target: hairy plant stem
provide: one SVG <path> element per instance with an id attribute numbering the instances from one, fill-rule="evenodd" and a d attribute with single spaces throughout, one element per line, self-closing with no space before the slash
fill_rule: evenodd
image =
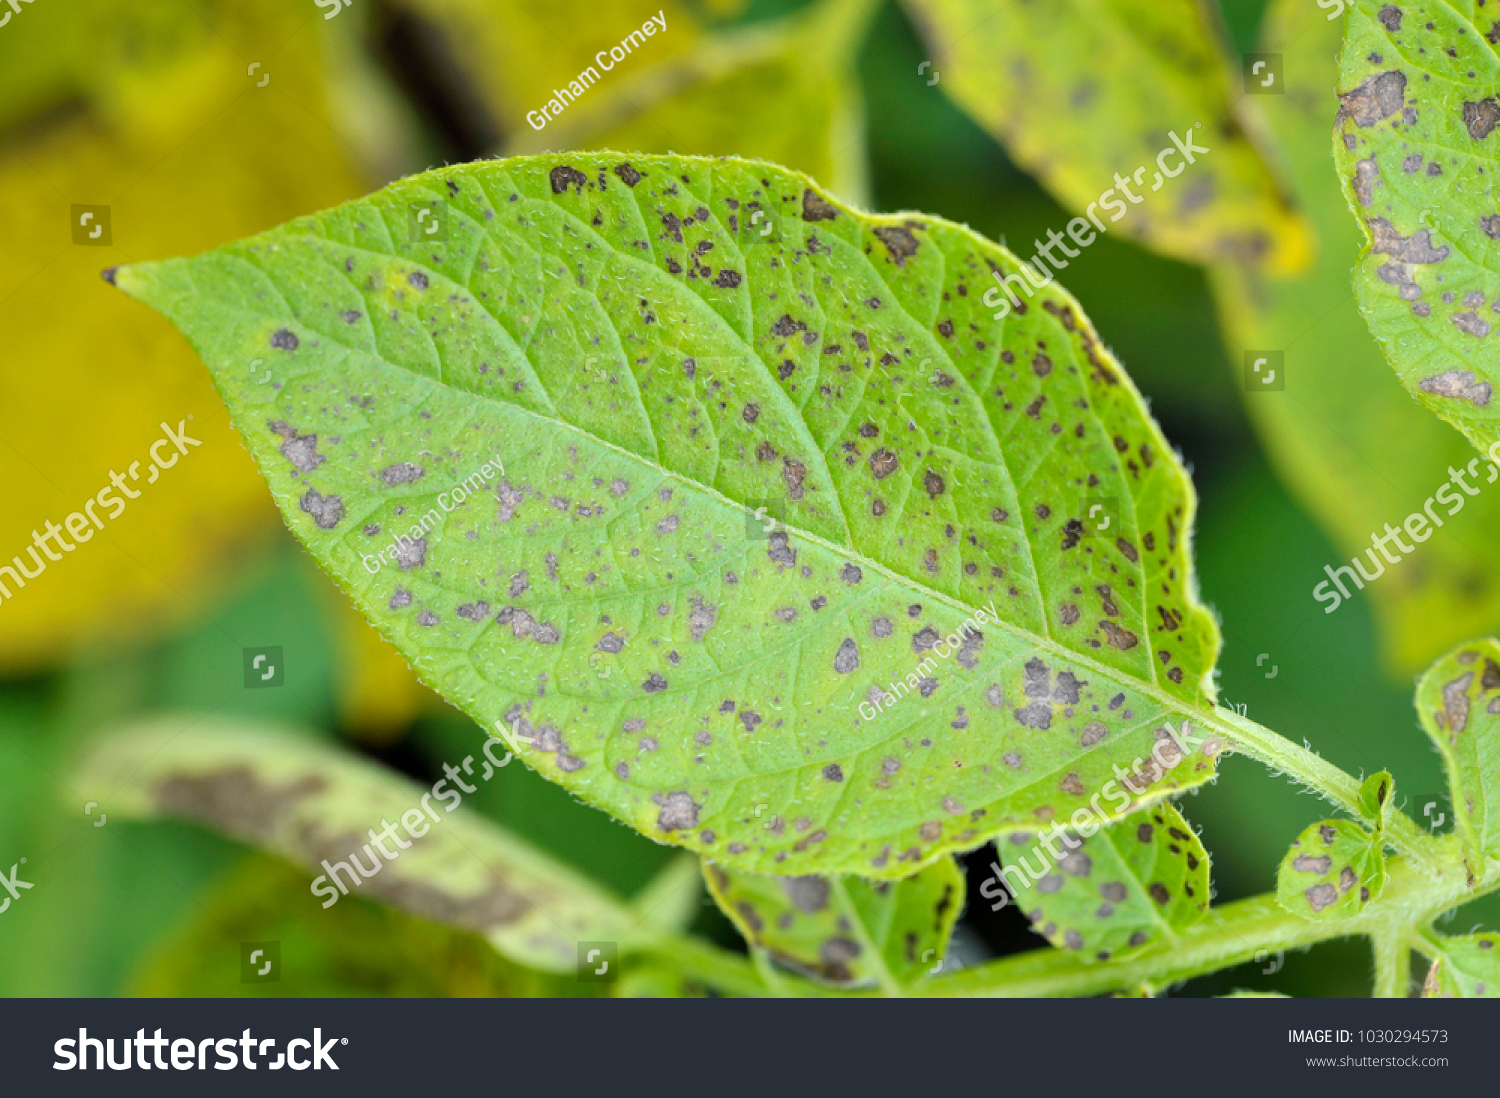
<path id="1" fill-rule="evenodd" d="M 1386 931 L 1374 935 L 1372 939 L 1375 963 L 1375 978 L 1374 995 L 1378 998 L 1406 998 L 1410 990 L 1411 947 L 1407 933 Z"/>
<path id="2" fill-rule="evenodd" d="M 1093 962 L 1074 953 L 1050 949 L 1038 950 L 928 981 L 907 989 L 911 996 L 1037 997 L 1098 995 L 1143 984 L 1153 989 L 1282 951 L 1340 937 L 1366 935 L 1377 941 L 1397 942 L 1404 951 L 1413 929 L 1425 927 L 1437 916 L 1457 904 L 1500 888 L 1500 861 L 1487 860 L 1484 876 L 1471 886 L 1457 842 L 1447 837 L 1429 841 L 1440 856 L 1420 869 L 1401 856 L 1391 859 L 1385 891 L 1360 914 L 1343 920 L 1313 921 L 1283 910 L 1269 893 L 1212 909 L 1202 921 L 1117 960 Z M 1380 971 L 1387 974 L 1376 990 L 1396 994 L 1396 946 L 1391 946 Z"/>
<path id="3" fill-rule="evenodd" d="M 1213 710 L 1215 726 L 1243 753 L 1302 783 L 1357 819 L 1363 819 L 1358 800 L 1360 782 L 1310 750 L 1296 745 L 1266 728 L 1223 708 Z M 1436 870 L 1431 837 L 1403 813 L 1393 808 L 1387 814 L 1385 840 L 1418 867 Z"/>

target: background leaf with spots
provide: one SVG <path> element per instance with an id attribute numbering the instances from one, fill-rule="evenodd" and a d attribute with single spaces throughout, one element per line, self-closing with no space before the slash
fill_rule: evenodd
<path id="1" fill-rule="evenodd" d="M 1500 291 L 1494 271 L 1500 219 L 1491 182 L 1497 166 L 1492 135 L 1500 118 L 1495 82 L 1500 76 L 1493 17 L 1438 0 L 1393 5 L 1360 0 L 1351 6 L 1339 76 L 1340 110 L 1335 153 L 1347 200 L 1369 241 L 1356 269 L 1356 292 L 1372 330 L 1409 392 L 1485 452 L 1500 439 L 1492 393 L 1499 378 L 1490 333 L 1500 325 Z"/>

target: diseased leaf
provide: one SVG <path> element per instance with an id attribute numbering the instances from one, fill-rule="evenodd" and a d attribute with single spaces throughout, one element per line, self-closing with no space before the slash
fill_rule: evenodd
<path id="1" fill-rule="evenodd" d="M 1463 645 L 1430 667 L 1417 684 L 1416 703 L 1419 719 L 1441 753 L 1448 775 L 1455 832 L 1460 836 L 1471 870 L 1482 870 L 1484 856 L 1500 854 L 1500 811 L 1490 812 L 1490 802 L 1500 788 L 1500 644 L 1492 638 Z"/>
<path id="2" fill-rule="evenodd" d="M 446 168 L 203 257 L 119 268 L 115 284 L 173 318 L 206 360 L 292 529 L 437 691 L 511 739 L 530 765 L 653 838 L 686 846 L 738 870 L 897 878 L 1001 831 L 1036 829 L 1090 806 L 1109 819 L 1211 778 L 1222 739 L 1203 728 L 1219 634 L 1197 599 L 1187 547 L 1195 507 L 1190 484 L 1129 381 L 1064 291 L 1042 289 L 1025 312 L 995 320 L 992 278 L 1017 272 L 1013 256 L 961 227 L 922 215 L 861 216 L 823 195 L 805 178 L 757 161 L 572 154 Z M 446 240 L 414 244 L 412 209 L 447 202 Z M 287 381 L 279 390 L 249 383 L 244 363 L 267 355 Z M 769 238 L 747 229 L 753 209 L 794 210 Z M 1133 768 L 1126 795 L 1099 807 L 1116 767 Z"/>
<path id="3" fill-rule="evenodd" d="M 936 968 L 943 958 L 964 900 L 964 879 L 951 857 L 943 858 L 910 877 L 894 882 L 847 878 L 762 876 L 727 869 L 705 861 L 703 874 L 715 901 L 752 945 L 767 951 L 777 962 L 797 972 L 838 985 L 878 982 L 903 987 Z"/>
<path id="4" fill-rule="evenodd" d="M 483 818 L 460 812 L 465 775 L 472 789 L 508 757 L 492 740 L 482 752 L 454 766 L 458 778 L 438 783 L 438 793 L 338 750 L 235 722 L 195 722 L 184 719 L 160 719 L 113 735 L 92 750 L 74 783 L 80 797 L 108 803 L 122 817 L 172 817 L 194 821 L 251 846 L 277 854 L 315 877 L 308 900 L 332 908 L 347 894 L 378 901 L 433 922 L 478 933 L 510 960 L 549 972 L 574 972 L 577 941 L 620 941 L 653 933 L 622 905 L 584 879 Z"/>
<path id="5" fill-rule="evenodd" d="M 1336 128 L 1335 158 L 1348 203 L 1364 230 L 1367 244 L 1355 269 L 1355 294 L 1372 331 L 1401 380 L 1415 398 L 1465 434 L 1482 451 L 1500 439 L 1500 403 L 1492 400 L 1500 369 L 1493 332 L 1500 324 L 1500 210 L 1491 183 L 1500 167 L 1500 138 L 1491 137 L 1500 116 L 1496 92 L 1500 69 L 1488 15 L 1471 19 L 1467 7 L 1436 0 L 1390 4 L 1358 0 L 1350 8 L 1339 78 L 1341 105 Z"/>
<path id="6" fill-rule="evenodd" d="M 766 159 L 812 176 L 847 202 L 865 204 L 868 190 L 864 114 L 853 60 L 875 5 L 865 0 L 826 0 L 811 10 L 772 24 L 728 32 L 668 64 L 623 72 L 611 95 L 590 96 L 540 132 L 520 130 L 507 151 L 519 154 L 558 148 L 634 150 Z M 762 211 L 781 217 L 799 213 L 791 209 Z M 762 220 L 755 230 L 775 231 L 771 223 Z"/>
<path id="7" fill-rule="evenodd" d="M 1331 160 L 1329 130 L 1338 107 L 1336 83 L 1342 24 L 1303 0 L 1274 0 L 1258 50 L 1281 56 L 1285 94 L 1256 99 L 1285 154 L 1295 196 L 1316 227 L 1319 245 L 1315 265 L 1302 277 L 1276 277 L 1235 265 L 1219 265 L 1210 272 L 1237 382 L 1247 360 L 1280 349 L 1284 391 L 1249 391 L 1244 402 L 1279 476 L 1340 547 L 1335 569 L 1357 556 L 1368 574 L 1381 577 L 1360 590 L 1344 576 L 1344 593 L 1370 602 L 1378 623 L 1385 664 L 1405 682 L 1457 643 L 1494 630 L 1500 622 L 1500 588 L 1486 547 L 1500 542 L 1500 493 L 1485 485 L 1495 468 L 1482 468 L 1467 442 L 1410 399 L 1390 372 L 1350 292 L 1350 270 L 1359 255 L 1360 232 L 1351 220 Z M 1321 574 L 1309 586 L 1325 612 L 1342 604 L 1340 591 Z M 1390 523 L 1396 529 L 1400 564 L 1392 564 L 1370 544 Z M 1426 500 L 1442 531 L 1425 517 L 1414 529 L 1425 541 L 1400 528 L 1407 516 L 1421 512 Z M 1450 470 L 1466 468 L 1471 484 L 1482 489 L 1476 498 L 1450 485 Z"/>
<path id="8" fill-rule="evenodd" d="M 1310 825 L 1292 845 L 1279 868 L 1277 900 L 1286 910 L 1310 919 L 1327 920 L 1354 916 L 1379 895 L 1385 884 L 1384 852 L 1380 834 L 1372 835 L 1350 820 L 1330 820 Z"/>
<path id="9" fill-rule="evenodd" d="M 502 958 L 480 937 L 351 896 L 325 912 L 309 891 L 308 875 L 268 856 L 254 856 L 238 867 L 186 924 L 173 930 L 152 950 L 126 993 L 149 998 L 285 997 L 306 998 L 345 997 L 575 997 L 610 991 L 612 986 L 536 972 Z M 279 962 L 274 983 L 242 983 L 238 963 L 244 942 L 277 942 Z"/>
<path id="10" fill-rule="evenodd" d="M 1437 939 L 1436 944 L 1441 950 L 1431 967 L 1424 983 L 1422 997 L 1485 998 L 1500 997 L 1500 934 L 1482 933 L 1462 937 Z"/>
<path id="11" fill-rule="evenodd" d="M 1312 238 L 1254 137 L 1259 125 L 1238 93 L 1239 78 L 1229 72 L 1217 16 L 1203 0 L 1049 0 L 1043 3 L 1011 3 L 998 10 L 984 0 L 906 0 L 931 49 L 939 86 L 982 125 L 1070 211 L 1092 218 L 1099 230 L 1118 228 L 1152 249 L 1190 262 L 1251 261 L 1278 272 L 1299 271 L 1310 259 Z M 1094 232 L 1085 220 L 1077 235 Z"/>
<path id="12" fill-rule="evenodd" d="M 1207 913 L 1210 899 L 1210 859 L 1198 836 L 1172 803 L 1163 803 L 1125 819 L 1086 838 L 1064 832 L 1061 855 L 1046 873 L 1019 891 L 1015 899 L 1038 932 L 1058 947 L 1074 950 L 1101 961 L 1165 935 L 1170 940 Z"/>

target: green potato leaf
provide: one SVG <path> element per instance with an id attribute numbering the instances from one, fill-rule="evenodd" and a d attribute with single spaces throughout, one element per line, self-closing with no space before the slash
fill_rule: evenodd
<path id="1" fill-rule="evenodd" d="M 1253 262 L 1280 273 L 1301 270 L 1310 258 L 1312 239 L 1255 136 L 1260 126 L 1239 95 L 1239 77 L 1229 71 L 1217 15 L 1203 0 L 1056 0 L 995 6 L 983 0 L 906 0 L 931 49 L 939 87 L 992 134 L 1069 210 L 1098 217 L 1162 254 L 1201 264 L 1232 259 Z"/>
<path id="2" fill-rule="evenodd" d="M 1191 925 L 1208 912 L 1210 897 L 1210 859 L 1197 834 L 1172 803 L 1163 803 L 1125 819 L 1086 838 L 1066 834 L 1061 855 L 1046 873 L 1022 887 L 1015 898 L 1037 931 L 1056 947 L 1072 949 L 1100 961 L 1165 936 L 1175 941 L 1177 931 Z M 1022 842 L 1030 845 L 1032 837 L 1022 835 Z M 1018 874 L 1007 879 L 1020 882 L 1024 877 Z"/>
<path id="3" fill-rule="evenodd" d="M 1340 549 L 1334 569 L 1359 555 L 1371 572 L 1384 568 L 1384 575 L 1358 592 L 1344 580 L 1348 593 L 1369 601 L 1378 623 L 1385 664 L 1405 683 L 1456 644 L 1494 630 L 1500 620 L 1500 589 L 1486 548 L 1500 541 L 1500 500 L 1466 440 L 1412 401 L 1392 374 L 1350 291 L 1350 274 L 1362 244 L 1331 162 L 1329 130 L 1339 104 L 1335 94 L 1342 23 L 1304 0 L 1274 0 L 1268 11 L 1259 51 L 1281 56 L 1285 93 L 1256 100 L 1285 155 L 1294 195 L 1316 228 L 1319 244 L 1315 264 L 1305 275 L 1279 277 L 1241 265 L 1217 265 L 1210 276 L 1235 371 L 1265 352 L 1281 351 L 1284 391 L 1246 391 L 1246 408 L 1282 481 L 1317 519 Z M 1446 528 L 1421 540 L 1402 532 L 1401 563 L 1392 566 L 1371 547 L 1371 536 L 1417 512 L 1439 489 L 1449 494 L 1431 506 Z M 1466 468 L 1481 491 L 1475 498 L 1449 485 L 1450 469 Z M 1337 591 L 1328 585 L 1319 604 L 1327 612 Z"/>
<path id="4" fill-rule="evenodd" d="M 1385 881 L 1383 842 L 1379 833 L 1373 835 L 1350 820 L 1328 820 L 1308 826 L 1292 845 L 1279 868 L 1277 900 L 1284 909 L 1310 919 L 1327 920 L 1345 918 L 1357 914 L 1382 891 Z"/>
<path id="5" fill-rule="evenodd" d="M 492 764 L 512 761 L 495 740 L 453 767 L 457 775 L 439 794 L 343 751 L 238 722 L 165 718 L 108 736 L 89 753 L 73 783 L 80 798 L 107 804 L 123 818 L 169 817 L 192 820 L 253 847 L 277 854 L 314 877 L 307 902 L 331 908 L 348 896 L 378 901 L 433 922 L 478 933 L 508 959 L 547 972 L 575 972 L 577 941 L 621 941 L 649 937 L 653 930 L 607 893 L 482 817 L 460 811 L 463 784 L 476 788 Z M 381 836 L 396 857 L 383 860 L 371 833 Z M 354 884 L 353 859 L 372 872 Z M 323 862 L 346 867 L 334 878 Z"/>
<path id="6" fill-rule="evenodd" d="M 1339 76 L 1341 107 L 1336 125 L 1335 158 L 1346 198 L 1368 241 L 1355 269 L 1355 288 L 1361 310 L 1396 373 L 1412 395 L 1484 451 L 1500 438 L 1500 403 L 1492 400 L 1500 366 L 1492 331 L 1500 325 L 1500 211 L 1491 182 L 1500 166 L 1500 137 L 1493 136 L 1500 110 L 1495 91 L 1500 75 L 1490 16 L 1471 16 L 1470 6 L 1431 0 L 1394 5 L 1358 0 L 1350 8 Z"/>
<path id="7" fill-rule="evenodd" d="M 962 227 L 923 215 L 865 216 L 828 199 L 806 178 L 762 162 L 573 153 L 446 168 L 195 259 L 139 264 L 109 272 L 118 287 L 170 316 L 204 358 L 292 530 L 435 690 L 508 739 L 529 765 L 647 835 L 750 872 L 898 878 L 1002 831 L 1029 830 L 1089 810 L 1107 820 L 1211 778 L 1223 740 L 1206 730 L 1218 628 L 1198 601 L 1188 550 L 1195 503 L 1190 483 L 1133 387 L 1068 294 L 1051 286 L 998 320 L 998 277 L 1020 278 L 1015 257 Z M 442 208 L 443 240 L 418 235 L 416 212 Z M 245 365 L 256 356 L 275 362 L 277 383 L 253 385 Z M 1103 787 L 1125 773 L 1125 785 L 1101 805 Z M 751 228 L 768 211 L 776 232 Z"/>
<path id="8" fill-rule="evenodd" d="M 1422 997 L 1485 998 L 1500 997 L 1500 934 L 1482 933 L 1464 937 L 1429 939 L 1439 949 L 1424 983 Z"/>
<path id="9" fill-rule="evenodd" d="M 801 974 L 839 985 L 874 983 L 896 990 L 935 970 L 943 958 L 964 900 L 964 878 L 951 857 L 944 857 L 910 877 L 895 882 L 849 878 L 760 876 L 704 863 L 704 877 L 718 905 L 753 946 L 764 950 L 777 962 Z"/>
<path id="10" fill-rule="evenodd" d="M 1500 641 L 1488 639 L 1463 645 L 1436 663 L 1420 678 L 1415 699 L 1419 718 L 1443 758 L 1448 775 L 1455 832 L 1460 836 L 1470 869 L 1482 868 L 1485 855 L 1500 855 L 1500 811 L 1490 813 L 1489 804 L 1500 787 Z"/>

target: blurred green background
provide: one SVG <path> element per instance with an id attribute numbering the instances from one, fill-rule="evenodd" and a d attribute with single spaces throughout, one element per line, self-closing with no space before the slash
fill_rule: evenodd
<path id="1" fill-rule="evenodd" d="M 0 551 L 29 544 L 32 527 L 60 519 L 148 446 L 160 423 L 190 414 L 205 443 L 98 539 L 0 606 L 0 868 L 25 856 L 30 890 L 0 916 L 0 995 L 578 995 L 578 983 L 531 973 L 496 957 L 480 940 L 352 899 L 325 916 L 297 873 L 193 827 L 99 819 L 65 797 L 64 780 L 84 740 L 137 714 L 167 710 L 271 718 L 350 745 L 428 784 L 475 746 L 481 732 L 416 682 L 399 657 L 358 618 L 282 527 L 199 364 L 166 323 L 112 294 L 97 273 L 115 263 L 203 250 L 438 164 L 567 141 L 784 157 L 874 210 L 927 210 L 1022 248 L 1072 217 L 982 128 L 917 71 L 930 54 L 904 8 L 873 5 L 849 77 L 779 21 L 804 6 L 763 0 L 679 5 L 655 64 L 687 88 L 688 105 L 656 102 L 646 75 L 623 74 L 539 136 L 522 122 L 528 89 L 557 83 L 647 15 L 646 5 L 363 0 L 328 21 L 312 2 L 175 0 L 146 9 L 109 0 L 39 0 L 0 30 L 0 346 L 0 467 L 6 487 Z M 1257 433 L 1247 403 L 1283 396 L 1243 392 L 1238 349 L 1227 346 L 1208 273 L 1107 236 L 1076 260 L 1063 279 L 1128 369 L 1192 471 L 1202 503 L 1196 543 L 1202 594 L 1223 620 L 1222 695 L 1260 722 L 1357 774 L 1390 768 L 1406 797 L 1444 789 L 1441 768 L 1411 709 L 1414 665 L 1362 597 L 1328 617 L 1308 594 L 1326 565 L 1351 556 L 1340 507 L 1308 508 L 1317 490 L 1289 483 L 1269 428 Z M 1256 764 L 1231 758 L 1217 784 L 1183 803 L 1212 854 L 1219 901 L 1270 890 L 1287 843 L 1325 807 Z M 662 868 L 670 854 L 518 765 L 483 786 L 470 804 L 628 898 Z M 1368 994 L 1368 948 L 1356 941 L 1247 966 L 1176 989 L 1184 995 L 1270 987 L 1295 995 Z M 970 856 L 971 902 L 957 945 L 962 962 L 1043 946 L 1013 909 L 993 917 L 976 891 L 989 860 L 983 849 Z M 238 942 L 281 940 L 285 975 L 278 985 L 241 985 Z M 1230 56 L 1257 48 L 1266 0 L 1223 0 Z M 67 232 L 72 203 L 110 204 L 112 246 L 76 246 Z M 282 646 L 285 686 L 245 689 L 242 650 Z M 1427 427 L 1376 354 L 1361 350 L 1361 383 L 1395 393 Z M 695 929 L 739 949 L 733 930 L 706 898 Z M 684 126 L 708 143 L 737 142 L 735 126 L 761 127 L 741 147 L 685 148 Z M 738 97 L 775 98 L 771 120 L 724 108 Z M 723 76 L 693 69 L 737 50 L 753 59 Z M 1453 930 L 1496 919 L 1494 902 L 1455 915 Z"/>

